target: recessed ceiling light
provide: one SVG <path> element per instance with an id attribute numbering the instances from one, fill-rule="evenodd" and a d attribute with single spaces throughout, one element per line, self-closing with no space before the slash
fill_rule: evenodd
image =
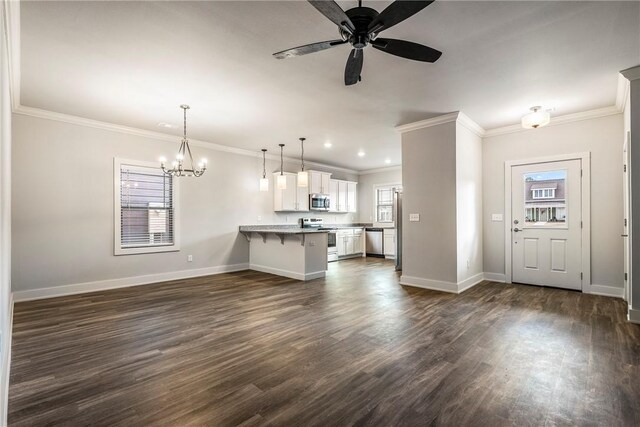
<path id="1" fill-rule="evenodd" d="M 391 160 L 387 158 L 386 160 L 385 158 L 385 163 L 388 164 L 392 163 L 391 162 Z"/>
<path id="2" fill-rule="evenodd" d="M 159 125 L 158 126 L 165 128 L 171 128 L 175 127 L 171 124 L 162 122 L 157 124 Z"/>
<path id="3" fill-rule="evenodd" d="M 332 147 L 332 143 L 330 142 L 325 142 L 324 145 L 325 148 L 330 148 Z"/>
<path id="4" fill-rule="evenodd" d="M 359 157 L 363 157 L 365 156 L 365 152 L 364 151 L 360 151 L 357 153 Z"/>

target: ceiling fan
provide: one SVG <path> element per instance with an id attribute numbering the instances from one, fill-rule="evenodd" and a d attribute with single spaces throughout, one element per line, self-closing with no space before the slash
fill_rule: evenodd
<path id="1" fill-rule="evenodd" d="M 424 9 L 434 1 L 405 1 L 399 0 L 395 1 L 380 13 L 371 8 L 363 7 L 360 0 L 357 7 L 344 11 L 334 0 L 307 0 L 311 5 L 338 26 L 341 38 L 297 47 L 272 54 L 278 59 L 282 59 L 299 56 L 324 50 L 343 44 L 350 43 L 353 47 L 347 61 L 344 75 L 345 85 L 352 85 L 361 80 L 361 74 L 363 63 L 363 49 L 370 44 L 376 49 L 394 55 L 413 60 L 433 63 L 440 58 L 442 52 L 427 46 L 408 41 L 378 37 L 379 33 L 403 21 Z"/>

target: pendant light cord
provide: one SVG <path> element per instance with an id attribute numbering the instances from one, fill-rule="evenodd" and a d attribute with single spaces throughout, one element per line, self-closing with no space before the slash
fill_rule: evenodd
<path id="1" fill-rule="evenodd" d="M 301 142 L 301 160 L 302 166 L 301 164 L 302 169 L 301 169 L 304 173 L 304 142 L 306 138 L 299 138 Z"/>
<path id="2" fill-rule="evenodd" d="M 283 174 L 283 146 L 284 148 L 285 144 L 279 144 L 279 145 L 281 149 L 281 177 Z"/>
<path id="3" fill-rule="evenodd" d="M 263 157 L 263 179 L 266 178 L 266 149 L 262 149 Z"/>

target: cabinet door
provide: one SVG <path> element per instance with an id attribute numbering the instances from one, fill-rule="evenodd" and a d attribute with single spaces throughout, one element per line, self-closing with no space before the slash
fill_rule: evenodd
<path id="1" fill-rule="evenodd" d="M 337 248 L 338 256 L 342 256 L 346 255 L 346 238 L 349 237 L 339 233 L 338 232 L 336 239 L 336 244 Z"/>
<path id="2" fill-rule="evenodd" d="M 356 191 L 357 183 L 353 182 L 347 182 L 347 201 L 346 212 L 357 212 L 357 196 Z"/>
<path id="3" fill-rule="evenodd" d="M 297 187 L 297 175 L 296 177 L 296 210 L 301 211 L 309 211 L 309 187 Z"/>
<path id="4" fill-rule="evenodd" d="M 337 207 L 338 201 L 338 181 L 334 180 L 329 180 L 329 185 L 330 207 L 330 212 L 336 212 L 338 211 Z"/>
<path id="5" fill-rule="evenodd" d="M 321 193 L 324 194 L 329 194 L 330 190 L 330 178 L 331 174 L 326 173 L 322 173 L 320 177 L 321 181 Z"/>
<path id="6" fill-rule="evenodd" d="M 361 230 L 355 230 L 354 233 L 354 253 L 362 253 L 363 251 L 364 245 L 363 241 L 364 237 L 364 235 Z"/>
<path id="7" fill-rule="evenodd" d="M 355 253 L 354 248 L 354 237 L 356 236 L 350 235 L 348 236 L 346 236 L 346 247 L 345 251 L 347 255 L 350 255 Z"/>
<path id="8" fill-rule="evenodd" d="M 337 212 L 347 212 L 348 200 L 348 187 L 346 181 L 338 181 L 338 199 Z"/>
<path id="9" fill-rule="evenodd" d="M 396 252 L 395 239 L 395 230 L 384 230 L 384 255 L 387 256 L 394 257 Z"/>
<path id="10" fill-rule="evenodd" d="M 288 211 L 292 211 L 296 210 L 297 206 L 297 195 L 296 197 L 297 189 L 296 175 L 286 175 L 286 189 L 282 190 L 282 206 L 283 210 Z"/>
<path id="11" fill-rule="evenodd" d="M 322 193 L 322 174 L 319 172 L 310 171 L 312 172 L 308 172 L 309 174 L 309 193 L 311 194 L 315 194 Z"/>

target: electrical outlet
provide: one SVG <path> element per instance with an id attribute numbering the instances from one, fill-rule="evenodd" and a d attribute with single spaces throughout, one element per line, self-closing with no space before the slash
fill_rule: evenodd
<path id="1" fill-rule="evenodd" d="M 257 216 L 257 221 L 260 222 L 261 222 L 262 219 L 260 215 Z"/>
<path id="2" fill-rule="evenodd" d="M 470 267 L 470 262 L 471 261 L 467 260 L 467 269 L 471 268 Z"/>
<path id="3" fill-rule="evenodd" d="M 193 255 L 188 255 L 187 260 L 188 262 L 192 262 L 193 260 Z"/>

